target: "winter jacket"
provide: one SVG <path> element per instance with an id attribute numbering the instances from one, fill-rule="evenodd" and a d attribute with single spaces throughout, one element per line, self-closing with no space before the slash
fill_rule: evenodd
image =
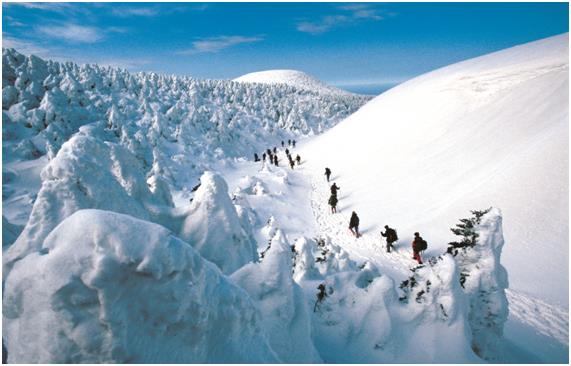
<path id="1" fill-rule="evenodd" d="M 358 216 L 354 213 L 353 213 L 350 219 L 349 227 L 351 228 L 360 226 L 359 225 L 359 220 Z"/>

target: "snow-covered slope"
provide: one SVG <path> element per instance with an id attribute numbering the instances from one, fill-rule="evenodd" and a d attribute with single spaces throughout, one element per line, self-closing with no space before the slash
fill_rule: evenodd
<path id="1" fill-rule="evenodd" d="M 341 95 L 355 95 L 351 93 L 328 85 L 321 81 L 303 72 L 295 70 L 268 70 L 266 71 L 249 73 L 234 79 L 234 81 L 248 83 L 271 84 L 286 84 L 297 88 L 301 90 L 310 90 L 319 92 L 320 94 Z"/>
<path id="2" fill-rule="evenodd" d="M 342 188 L 341 204 L 345 215 L 352 210 L 356 210 L 366 231 L 376 236 L 385 224 L 396 227 L 404 242 L 409 242 L 416 230 L 429 242 L 429 254 L 440 252 L 453 237 L 449 229 L 468 210 L 498 207 L 503 211 L 505 243 L 503 262 L 509 273 L 511 288 L 529 293 L 567 307 L 568 301 L 568 262 L 569 256 L 568 211 L 569 118 L 568 107 L 568 35 L 564 34 L 463 62 L 429 73 L 405 83 L 377 97 L 334 128 L 303 146 L 302 154 L 309 156 L 314 171 L 322 174 L 325 166 L 332 168 L 333 178 Z"/>

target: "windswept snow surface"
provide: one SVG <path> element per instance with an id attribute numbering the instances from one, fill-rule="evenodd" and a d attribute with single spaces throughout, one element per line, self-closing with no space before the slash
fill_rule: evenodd
<path id="1" fill-rule="evenodd" d="M 429 254 L 442 252 L 446 244 L 454 238 L 449 228 L 470 210 L 498 207 L 503 211 L 505 243 L 502 261 L 509 274 L 510 288 L 542 298 L 553 304 L 568 308 L 568 266 L 569 262 L 568 201 L 569 128 L 568 97 L 568 33 L 463 62 L 429 73 L 405 83 L 377 97 L 334 128 L 302 146 L 302 154 L 308 157 L 313 170 L 322 174 L 326 166 L 332 169 L 332 180 L 341 186 L 340 199 L 343 214 L 353 209 L 359 214 L 363 230 L 376 236 L 386 223 L 397 229 L 404 243 L 409 243 L 416 230 L 429 242 Z"/>
<path id="2" fill-rule="evenodd" d="M 295 70 L 266 70 L 268 71 L 255 72 L 244 75 L 233 80 L 237 82 L 269 84 L 286 84 L 297 88 L 301 90 L 307 90 L 316 91 L 322 94 L 343 95 L 347 96 L 355 94 L 331 86 L 303 72 Z"/>

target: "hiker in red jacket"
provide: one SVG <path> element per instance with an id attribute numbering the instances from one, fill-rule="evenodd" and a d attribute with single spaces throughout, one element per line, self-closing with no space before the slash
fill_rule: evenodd
<path id="1" fill-rule="evenodd" d="M 422 237 L 420 237 L 419 233 L 415 231 L 414 235 L 414 239 L 412 243 L 413 255 L 413 259 L 417 260 L 419 264 L 423 264 L 420 254 L 421 251 L 425 250 L 424 242 L 425 243 L 426 243 Z"/>

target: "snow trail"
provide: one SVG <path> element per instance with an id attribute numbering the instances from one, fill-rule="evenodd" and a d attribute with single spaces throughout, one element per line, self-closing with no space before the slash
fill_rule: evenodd
<path id="1" fill-rule="evenodd" d="M 340 196 L 337 213 L 331 214 L 328 202 L 330 192 L 329 188 L 333 181 L 328 183 L 324 176 L 314 173 L 310 177 L 312 190 L 311 195 L 311 205 L 320 235 L 327 238 L 349 252 L 353 259 L 361 263 L 368 262 L 378 265 L 381 270 L 399 279 L 405 279 L 409 274 L 409 269 L 417 265 L 416 261 L 412 259 L 412 250 L 408 250 L 407 242 L 397 240 L 391 253 L 386 253 L 386 242 L 380 234 L 363 228 L 362 221 L 360 226 L 361 237 L 355 238 L 348 228 L 351 208 L 344 205 L 342 193 Z"/>
<path id="2" fill-rule="evenodd" d="M 390 253 L 386 253 L 386 242 L 380 233 L 367 229 L 363 230 L 360 238 L 355 238 L 348 229 L 349 217 L 353 208 L 344 204 L 343 197 L 348 195 L 350 188 L 347 182 L 343 184 L 344 191 L 340 196 L 337 213 L 331 214 L 328 202 L 330 192 L 329 187 L 334 181 L 327 182 L 326 178 L 314 167 L 304 171 L 311 182 L 311 206 L 317 226 L 319 235 L 328 239 L 348 252 L 350 256 L 360 264 L 368 262 L 378 266 L 381 271 L 387 273 L 397 281 L 406 279 L 410 274 L 410 269 L 418 265 L 412 258 L 412 252 L 406 240 L 400 240 L 395 243 L 395 247 Z M 530 295 L 508 289 L 506 293 L 509 301 L 509 312 L 512 320 L 530 327 L 545 336 L 554 339 L 563 344 L 569 346 L 569 315 L 566 309 L 548 303 Z M 423 255 L 423 261 L 427 261 L 431 256 Z M 334 176 L 336 183 L 342 177 Z M 361 218 L 361 227 L 364 218 Z M 359 214 L 358 209 L 354 210 Z"/>

